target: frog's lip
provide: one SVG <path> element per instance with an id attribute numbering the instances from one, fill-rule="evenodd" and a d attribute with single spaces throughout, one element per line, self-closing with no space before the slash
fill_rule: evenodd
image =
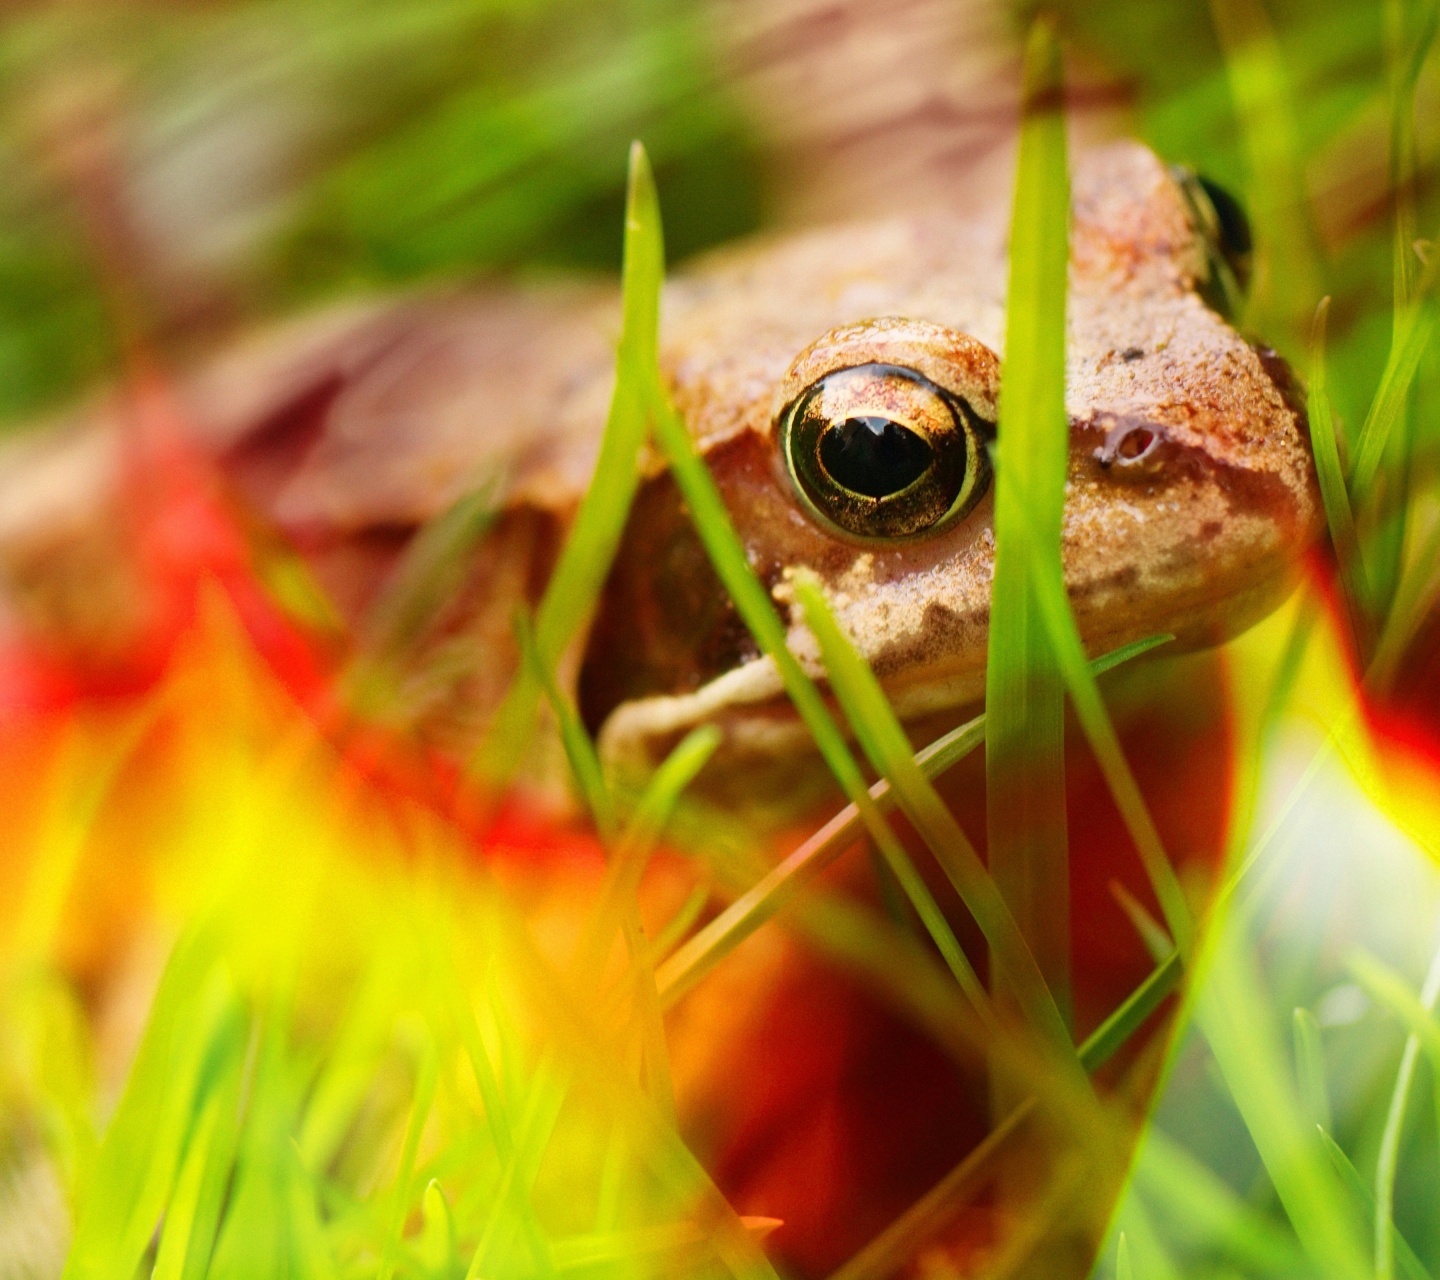
<path id="1" fill-rule="evenodd" d="M 726 758 L 769 757 L 811 745 L 808 731 L 785 699 L 777 669 L 770 658 L 760 656 L 720 676 L 693 692 L 649 696 L 620 705 L 605 721 L 598 744 L 606 761 L 653 768 L 683 735 L 701 723 L 715 723 L 724 730 Z M 1086 650 L 1094 657 L 1160 634 L 1174 637 L 1163 651 L 1172 654 L 1210 647 L 1238 635 L 1268 615 L 1291 594 L 1301 577 L 1299 556 L 1272 555 L 1225 584 L 1223 589 L 1181 605 L 1172 600 L 1157 604 L 1152 616 L 1133 618 L 1123 627 L 1113 626 L 1113 608 L 1087 606 L 1083 595 L 1073 601 Z M 986 690 L 985 647 L 897 678 L 881 678 L 894 711 L 904 720 L 981 705 Z M 988 626 L 988 612 L 967 620 L 984 632 Z"/>

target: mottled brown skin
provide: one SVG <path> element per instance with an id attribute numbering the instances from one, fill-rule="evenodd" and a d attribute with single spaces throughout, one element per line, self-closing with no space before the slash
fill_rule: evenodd
<path id="1" fill-rule="evenodd" d="M 1259 618 L 1283 596 L 1297 556 L 1316 531 L 1319 511 L 1305 427 L 1277 371 L 1199 298 L 1207 265 L 1179 188 L 1157 159 L 1142 147 L 1120 144 L 1082 159 L 1076 175 L 1067 366 L 1067 402 L 1073 434 L 1062 545 L 1067 583 L 1086 644 L 1097 653 L 1150 634 L 1172 632 L 1187 647 L 1217 642 Z M 977 357 L 973 344 L 1002 353 L 1008 208 L 999 200 L 988 217 L 957 222 L 938 215 L 828 231 L 715 262 L 696 282 L 680 282 L 669 305 L 668 368 L 676 400 L 712 466 L 755 566 L 781 604 L 789 606 L 788 576 L 802 566 L 819 575 L 839 616 L 907 715 L 974 701 L 982 692 L 993 547 L 990 500 L 937 534 L 887 543 L 844 538 L 808 515 L 776 461 L 774 430 L 779 408 L 816 376 L 840 365 L 879 361 L 908 365 L 987 411 L 998 395 L 998 363 Z M 667 740 L 696 719 L 721 717 L 740 751 L 781 749 L 794 726 L 773 712 L 779 684 L 770 662 L 753 656 L 726 613 L 688 610 L 669 629 L 655 601 L 657 543 L 674 559 L 686 534 L 673 518 L 674 488 L 661 476 L 637 509 L 592 640 L 581 692 L 591 722 L 605 721 L 605 745 L 623 754 L 652 735 Z M 793 625 L 791 646 L 814 665 L 814 643 Z M 634 657 L 636 622 L 656 663 Z M 866 313 L 891 319 L 856 325 Z"/>
<path id="2" fill-rule="evenodd" d="M 667 286 L 661 356 L 675 402 L 720 485 L 753 564 L 788 614 L 791 575 L 801 567 L 818 574 L 837 613 L 906 716 L 972 702 L 982 693 L 993 548 L 989 494 L 963 519 L 903 541 L 860 540 L 826 525 L 798 498 L 777 449 L 776 420 L 787 403 L 824 372 L 872 361 L 912 367 L 993 422 L 1002 372 L 1009 187 L 981 213 L 925 215 L 815 230 L 716 254 Z M 1253 622 L 1282 598 L 1298 555 L 1317 530 L 1319 507 L 1303 417 L 1286 399 L 1285 373 L 1202 302 L 1207 257 L 1179 187 L 1156 156 L 1134 143 L 1084 153 L 1076 163 L 1066 370 L 1071 446 L 1063 541 L 1066 580 L 1086 644 L 1096 653 L 1162 631 L 1193 647 L 1215 642 Z M 547 559 L 588 480 L 605 416 L 617 308 L 613 295 L 597 288 L 446 295 L 347 308 L 289 327 L 206 368 L 182 388 L 197 433 L 248 500 L 294 538 L 352 617 L 361 618 L 409 531 L 475 484 L 500 476 L 499 499 L 515 519 L 552 530 L 519 541 Z M 653 456 L 579 669 L 581 708 L 612 756 L 646 756 L 700 719 L 723 723 L 735 754 L 787 752 L 801 739 L 768 659 L 759 658 L 700 552 L 669 477 Z M 103 510 L 114 480 L 114 413 L 17 448 L 0 471 L 0 553 L 25 605 L 71 619 L 86 610 Z M 500 578 L 482 551 L 472 620 L 447 619 L 448 649 L 470 628 L 482 673 L 431 696 L 423 713 L 471 740 L 514 655 L 497 651 L 516 595 L 534 595 L 544 566 Z M 813 641 L 791 616 L 791 647 L 818 673 Z"/>

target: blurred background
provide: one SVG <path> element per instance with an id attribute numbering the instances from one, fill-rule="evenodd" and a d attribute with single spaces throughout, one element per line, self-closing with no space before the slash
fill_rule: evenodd
<path id="1" fill-rule="evenodd" d="M 8 3 L 0 35 L 0 422 L 20 425 L 116 370 L 124 334 L 144 334 L 179 359 L 261 319 L 340 294 L 390 289 L 441 276 L 617 270 L 626 143 L 642 137 L 656 164 L 672 261 L 761 228 L 866 215 L 936 199 L 963 203 L 1003 176 L 1014 112 L 1015 45 L 1028 13 L 995 0 L 409 0 L 280 0 L 180 3 Z M 1361 409 L 1344 398 L 1384 356 L 1391 215 L 1386 43 L 1413 41 L 1408 6 L 1355 0 L 1219 0 L 1059 5 L 1070 41 L 1073 118 L 1078 133 L 1140 132 L 1168 159 L 1193 163 L 1256 205 L 1262 282 L 1254 320 L 1271 341 L 1292 345 L 1322 291 L 1337 293 L 1331 328 L 1357 377 L 1337 379 L 1342 417 Z M 1419 85 L 1417 155 L 1432 157 L 1438 112 L 1433 74 Z M 1429 181 L 1416 186 L 1422 205 L 1434 204 Z"/>

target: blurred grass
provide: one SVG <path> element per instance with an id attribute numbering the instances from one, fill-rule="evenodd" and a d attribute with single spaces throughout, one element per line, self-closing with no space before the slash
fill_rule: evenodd
<path id="1" fill-rule="evenodd" d="M 241 323 L 338 292 L 395 285 L 457 272 L 619 269 L 628 141 L 643 135 L 676 208 L 670 227 L 671 250 L 679 257 L 756 228 L 761 218 L 762 185 L 750 128 L 718 78 L 706 16 L 697 0 L 422 0 L 397 6 L 373 0 L 228 0 L 194 7 L 124 0 L 114 4 L 16 5 L 0 15 L 0 164 L 8 177 L 0 193 L 0 425 L 32 415 L 118 369 L 117 309 L 180 350 Z"/>
<path id="2" fill-rule="evenodd" d="M 101 799 L 113 811 L 122 785 L 143 793 L 122 807 L 143 844 L 132 854 L 157 872 L 164 891 L 156 940 L 169 951 L 123 1091 L 92 1157 L 56 1164 L 77 1216 L 66 1276 L 156 1276 L 552 1274 L 603 1261 L 618 1275 L 705 1274 L 720 1254 L 736 1275 L 770 1275 L 747 1228 L 729 1213 L 653 1102 L 628 1077 L 604 1011 L 585 1004 L 604 988 L 592 966 L 569 988 L 534 950 L 509 893 L 476 872 L 446 824 L 420 807 L 363 803 L 342 763 L 242 652 L 229 668 L 231 704 L 216 715 L 212 636 L 193 638 L 189 662 L 161 692 L 152 727 Z M 0 1038 L 7 1122 L 60 1091 L 78 1064 L 29 1044 L 54 955 L 34 955 L 21 971 L 7 945 Z M 53 784 L 62 798 L 87 785 L 88 759 L 55 754 Z M 64 812 L 43 819 L 32 852 L 39 875 L 66 827 Z M 71 725 L 77 750 L 107 746 L 112 726 L 103 718 Z M 97 1052 L 88 1025 L 67 1054 Z M 642 1032 L 626 1015 L 619 1022 L 622 1046 Z"/>
<path id="3" fill-rule="evenodd" d="M 631 144 L 629 194 L 626 205 L 622 317 L 615 386 L 594 473 L 542 597 L 535 622 L 535 649 L 541 667 L 553 668 L 588 621 L 609 572 L 639 481 L 640 452 L 647 438 L 650 387 L 658 382 L 659 309 L 665 262 L 654 179 L 644 147 Z M 500 790 L 510 781 L 533 734 L 539 686 L 531 663 L 512 684 L 475 759 L 474 770 L 487 785 Z"/>
<path id="4" fill-rule="evenodd" d="M 1213 5 L 1229 100 L 1215 100 L 1204 40 L 1182 44 L 1167 75 L 1195 60 L 1194 81 L 1177 92 L 1135 66 L 1146 125 L 1182 158 L 1228 178 L 1249 195 L 1269 292 L 1262 290 L 1246 320 L 1294 356 L 1302 350 L 1305 315 L 1321 301 L 1309 370 L 1312 438 L 1351 632 L 1362 670 L 1379 651 L 1372 686 L 1386 688 L 1399 660 L 1395 635 L 1414 635 L 1414 616 L 1434 603 L 1431 535 L 1413 520 L 1435 483 L 1435 372 L 1424 291 L 1428 250 L 1414 241 L 1414 227 L 1435 214 L 1434 87 L 1419 74 L 1434 30 L 1431 4 L 1305 6 L 1234 4 Z M 1224 1081 L 1223 1098 L 1188 1119 L 1243 1125 L 1220 1164 L 1244 1168 L 1243 1152 L 1254 1152 L 1261 1166 L 1240 1176 L 1236 1190 L 1264 1214 L 1277 1209 L 1309 1256 L 1306 1275 L 1428 1274 L 1405 1238 L 1392 1225 L 1404 1100 L 1420 1041 L 1411 1039 L 1384 1085 L 1343 1122 L 1332 1120 L 1331 1091 L 1364 1088 L 1331 1057 L 1349 1040 L 1339 1031 L 1324 1032 L 1306 1008 L 1293 1011 L 1293 1061 L 1276 1035 L 1273 980 L 1300 984 L 1302 969 L 1271 976 L 1259 944 L 1268 927 L 1255 913 L 1271 896 L 1285 856 L 1275 836 L 1295 815 L 1324 759 L 1356 730 L 1356 715 L 1343 707 L 1325 720 L 1331 731 L 1275 819 L 1258 832 L 1243 805 L 1237 823 L 1231 886 L 1262 866 L 1240 897 L 1221 891 L 1189 994 L 1195 1018 Z M 1275 692 L 1261 700 L 1260 732 L 1243 740 L 1237 767 L 1243 790 L 1258 786 L 1270 727 L 1297 696 L 1314 698 L 1314 674 L 1300 670 L 1324 626 L 1312 605 L 1299 612 Z M 1179 1274 L 1177 1258 L 1239 1260 L 1249 1248 L 1217 1223 L 1202 1230 L 1189 1205 L 1175 1203 L 1171 1236 L 1145 1234 L 1145 1266 L 1158 1274 Z M 1126 1201 L 1118 1221 L 1133 1222 L 1142 1196 L 1176 1176 L 1188 1157 L 1156 1131 L 1136 1164 L 1137 1194 Z M 1135 21 L 1185 22 L 1182 5 L 1128 10 Z M 1426 1212 L 1410 1207 L 1407 1228 L 1433 1248 L 1434 1233 Z M 1295 1264 L 1250 1254 L 1255 1274 L 1291 1274 Z M 1077 20 L 1116 20 L 1116 7 Z M 1410 1178 L 1427 1167 L 1411 1149 Z M 1310 943 L 1311 964 L 1319 964 L 1323 940 Z M 1423 580 L 1430 604 L 1417 605 Z"/>

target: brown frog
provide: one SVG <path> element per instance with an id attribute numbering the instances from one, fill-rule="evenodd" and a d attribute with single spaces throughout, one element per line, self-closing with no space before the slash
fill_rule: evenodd
<path id="1" fill-rule="evenodd" d="M 664 297 L 662 361 L 673 398 L 723 492 L 754 565 L 792 624 L 791 576 L 809 568 L 906 716 L 958 707 L 982 694 L 993 549 L 991 451 L 1003 363 L 1009 185 L 980 212 L 934 212 L 797 233 L 724 253 L 676 275 Z M 516 601 L 537 598 L 591 471 L 608 400 L 618 306 L 613 290 L 580 286 L 457 292 L 349 305 L 281 327 L 199 370 L 176 387 L 182 419 L 251 510 L 287 535 L 362 637 L 393 602 L 396 570 L 418 528 L 479 485 L 498 509 L 487 536 L 410 656 L 406 708 L 458 751 L 472 745 L 516 666 L 509 621 Z M 1219 308 L 1246 245 L 1224 197 L 1172 172 L 1141 146 L 1124 144 L 1082 154 L 1076 163 L 1067 374 L 1071 443 L 1063 551 L 1067 583 L 1085 641 L 1094 652 L 1164 630 L 1197 647 L 1244 628 L 1279 600 L 1320 516 L 1304 422 L 1282 365 L 1238 336 Z M 985 1130 L 957 1096 L 954 1066 L 892 1012 L 857 999 L 853 984 L 770 936 L 770 950 L 737 952 L 727 985 L 704 987 L 669 1025 L 686 1122 L 709 1137 L 718 1183 L 741 1208 L 786 1219 L 773 1247 L 800 1274 L 823 1274 L 844 1260 L 939 1177 Z M 735 757 L 792 755 L 803 739 L 768 660 L 759 657 L 714 576 L 664 466 L 652 455 L 592 626 L 568 668 L 586 718 L 612 756 L 647 757 L 702 719 L 722 724 Z M 58 428 L 8 444 L 0 461 L 0 553 L 7 603 L 32 623 L 92 653 L 124 645 L 140 597 L 121 528 L 122 456 L 135 405 L 117 396 Z M 1090 954 L 1087 1024 L 1134 985 L 1103 895 L 1125 836 L 1101 803 L 1088 807 L 1076 894 L 1077 953 Z M 1221 805 L 1208 796 L 1201 819 L 1185 810 L 1189 845 L 1219 845 Z M 1178 758 L 1171 725 L 1137 759 Z M 790 643 L 815 668 L 809 635 L 793 624 Z M 752 1098 L 734 1082 L 759 1075 L 767 1085 Z"/>
<path id="2" fill-rule="evenodd" d="M 663 297 L 662 364 L 674 401 L 722 491 L 753 564 L 791 624 L 791 646 L 814 667 L 815 649 L 791 605 L 790 575 L 809 568 L 904 716 L 972 703 L 982 693 L 993 551 L 990 452 L 1003 359 L 1009 187 L 981 212 L 935 213 L 813 230 L 722 252 L 675 276 Z M 414 681 L 413 713 L 458 745 L 473 741 L 515 665 L 508 623 L 516 599 L 536 597 L 592 468 L 609 392 L 617 299 L 597 286 L 464 292 L 348 306 L 290 325 L 204 368 L 180 387 L 194 432 L 253 506 L 301 546 L 341 609 L 360 624 L 414 530 L 476 485 L 488 485 L 499 516 L 464 588 L 435 621 Z M 1071 444 L 1063 539 L 1066 581 L 1085 643 L 1096 653 L 1162 631 L 1193 647 L 1218 641 L 1257 620 L 1281 598 L 1320 515 L 1304 420 L 1281 362 L 1241 338 L 1216 309 L 1247 246 L 1236 214 L 1221 194 L 1169 169 L 1141 145 L 1124 142 L 1080 154 L 1075 171 L 1066 375 Z M 669 474 L 653 456 L 574 674 L 582 713 L 610 756 L 646 756 L 698 721 L 719 722 L 737 755 L 791 751 L 803 733 L 787 710 L 773 664 L 758 654 L 704 557 Z M 13 445 L 0 477 L 0 543 L 16 602 L 78 631 L 113 637 L 122 593 L 94 586 L 112 544 L 99 518 L 115 485 L 118 433 L 113 406 L 73 428 Z"/>

